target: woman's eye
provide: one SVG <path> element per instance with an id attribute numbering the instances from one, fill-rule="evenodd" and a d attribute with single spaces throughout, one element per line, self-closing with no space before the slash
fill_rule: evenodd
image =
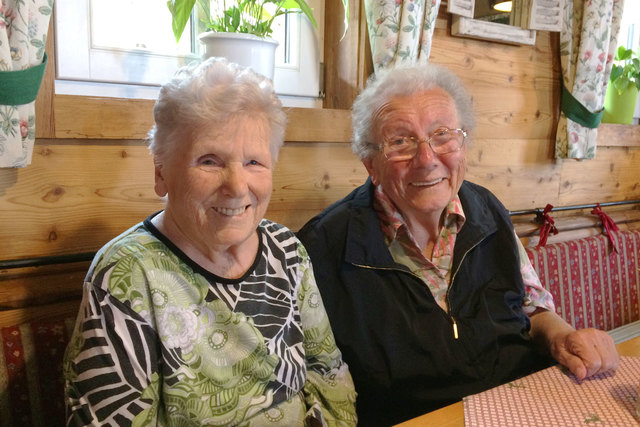
<path id="1" fill-rule="evenodd" d="M 205 157 L 200 158 L 198 163 L 203 166 L 216 166 L 220 164 L 220 162 L 217 158 L 209 156 L 205 156 Z"/>

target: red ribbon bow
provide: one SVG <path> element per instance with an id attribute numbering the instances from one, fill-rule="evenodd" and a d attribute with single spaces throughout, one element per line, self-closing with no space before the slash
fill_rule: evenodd
<path id="1" fill-rule="evenodd" d="M 597 215 L 599 218 L 612 246 L 614 251 L 618 254 L 618 245 L 614 233 L 620 230 L 612 219 L 604 211 L 603 212 L 598 202 L 595 208 L 591 212 L 591 214 Z"/>
<path id="2" fill-rule="evenodd" d="M 538 213 L 538 221 L 541 221 L 542 223 L 540 231 L 540 238 L 537 247 L 545 246 L 547 241 L 548 236 L 550 232 L 557 236 L 558 231 L 554 223 L 554 219 L 548 214 L 553 208 L 552 204 L 547 204 L 542 213 Z"/>

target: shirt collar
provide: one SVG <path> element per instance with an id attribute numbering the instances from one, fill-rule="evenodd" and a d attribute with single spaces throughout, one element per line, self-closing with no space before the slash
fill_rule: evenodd
<path id="1" fill-rule="evenodd" d="M 410 232 L 402 215 L 388 196 L 384 192 L 381 185 L 377 185 L 375 189 L 374 194 L 373 207 L 376 212 L 381 223 L 382 230 L 386 238 L 390 242 L 396 239 L 399 231 L 403 228 L 406 228 L 406 232 Z M 466 219 L 461 202 L 457 194 L 445 208 L 444 228 L 455 227 L 458 233 L 462 227 Z"/>

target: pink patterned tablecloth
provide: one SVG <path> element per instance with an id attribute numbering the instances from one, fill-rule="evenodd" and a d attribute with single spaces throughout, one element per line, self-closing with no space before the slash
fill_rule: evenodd
<path id="1" fill-rule="evenodd" d="M 602 374 L 586 380 L 580 381 L 567 370 L 559 366 L 555 366 L 484 392 L 466 397 L 463 401 L 465 422 L 466 426 L 631 426 L 640 425 L 640 419 L 636 413 L 640 381 L 640 357 L 621 357 L 621 364 L 615 374 Z"/>

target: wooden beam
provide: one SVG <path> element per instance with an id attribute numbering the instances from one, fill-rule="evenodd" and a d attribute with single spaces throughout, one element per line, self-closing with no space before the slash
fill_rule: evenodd
<path id="1" fill-rule="evenodd" d="M 90 97 L 67 95 L 55 95 L 56 110 L 55 119 L 56 138 L 87 139 L 144 139 L 153 125 L 152 109 L 155 101 L 150 100 Z M 300 142 L 347 142 L 351 140 L 350 114 L 348 110 L 310 108 L 286 108 L 289 120 L 284 140 Z"/>
<path id="2" fill-rule="evenodd" d="M 360 19 L 360 15 L 364 15 L 360 0 L 349 0 L 350 17 L 348 31 L 344 35 L 344 22 L 343 8 L 341 0 L 327 0 L 325 4 L 324 60 L 324 83 L 325 97 L 323 103 L 324 108 L 341 109 L 350 109 L 353 102 L 359 91 L 359 49 L 362 41 Z"/>
<path id="3" fill-rule="evenodd" d="M 630 125 L 601 123 L 598 129 L 598 146 L 601 147 L 611 146 L 624 147 L 631 147 L 640 148 L 640 126 L 636 125 L 634 126 Z"/>
<path id="4" fill-rule="evenodd" d="M 54 49 L 54 30 L 53 19 L 50 20 L 45 50 L 48 57 L 48 62 L 45 69 L 45 74 L 35 102 L 36 128 L 35 134 L 36 138 L 51 138 L 55 136 L 54 115 L 54 103 L 55 75 L 56 61 Z"/>
<path id="5" fill-rule="evenodd" d="M 34 321 L 47 321 L 77 316 L 80 303 L 79 297 L 78 299 L 52 304 L 7 310 L 0 310 L 0 327 L 11 326 Z"/>

